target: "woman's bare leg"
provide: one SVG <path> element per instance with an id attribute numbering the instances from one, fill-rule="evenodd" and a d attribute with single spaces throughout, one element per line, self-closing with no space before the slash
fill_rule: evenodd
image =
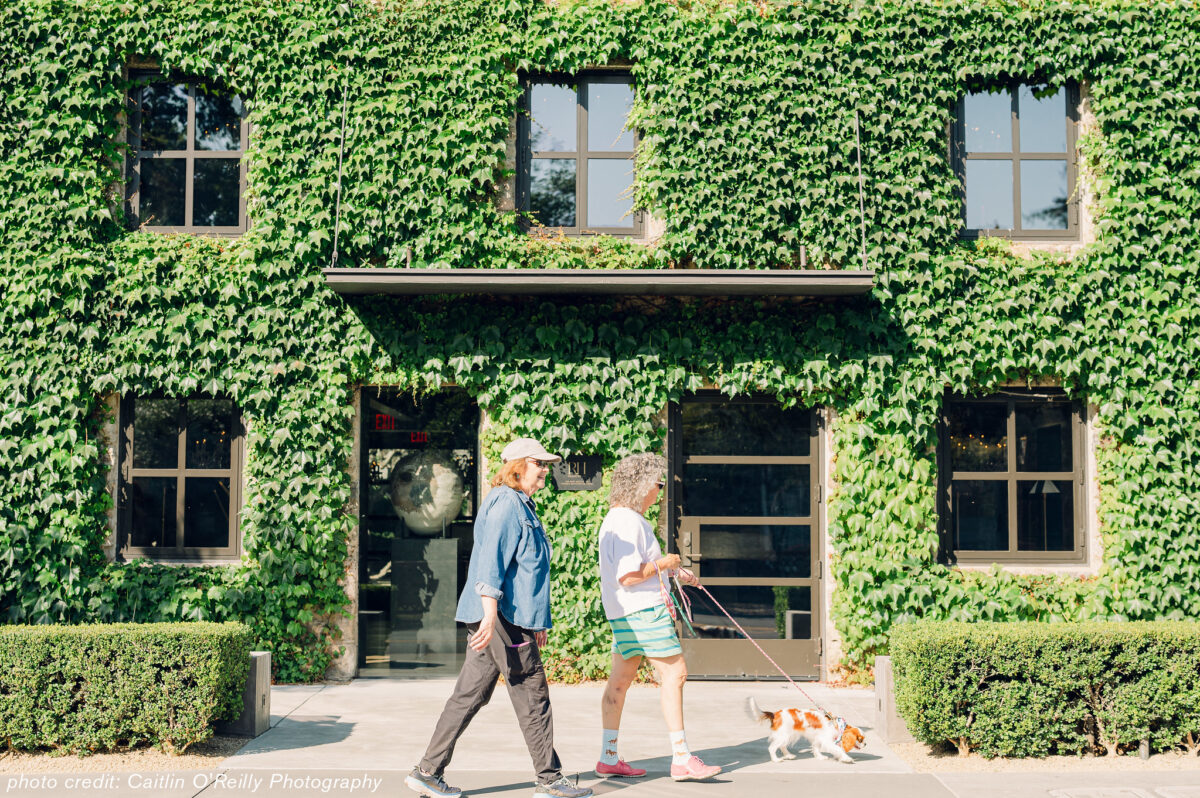
<path id="1" fill-rule="evenodd" d="M 640 655 L 625 660 L 620 654 L 614 651 L 612 655 L 613 661 L 611 672 L 602 697 L 602 713 L 603 729 L 618 730 L 628 687 L 634 680 L 642 660 Z"/>
<path id="2" fill-rule="evenodd" d="M 660 683 L 660 696 L 663 714 L 669 731 L 678 732 L 684 730 L 683 703 L 683 690 L 687 675 L 687 668 L 682 654 L 677 654 L 664 658 L 648 657 L 655 669 Z"/>

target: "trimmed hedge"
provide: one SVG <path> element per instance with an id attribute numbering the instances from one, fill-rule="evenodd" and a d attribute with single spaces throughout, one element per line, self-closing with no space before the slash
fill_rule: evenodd
<path id="1" fill-rule="evenodd" d="M 243 624 L 206 622 L 64 626 L 0 626 L 0 742 L 12 749 L 52 748 L 77 754 L 151 744 L 176 753 L 211 736 L 213 720 L 236 718 L 241 706 L 242 691 L 248 674 L 251 633 Z"/>
<path id="2" fill-rule="evenodd" d="M 1114 755 L 1135 748 L 1146 738 L 1155 751 L 1185 747 L 1193 753 L 1200 751 L 1200 622 L 1069 623 L 985 623 L 921 622 L 893 628 L 892 652 L 898 710 L 915 738 L 931 744 L 950 742 L 963 754 L 973 750 L 986 757 L 1092 753 Z"/>

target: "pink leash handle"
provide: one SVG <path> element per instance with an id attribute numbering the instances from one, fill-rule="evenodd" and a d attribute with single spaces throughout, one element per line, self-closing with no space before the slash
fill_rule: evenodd
<path id="1" fill-rule="evenodd" d="M 831 718 L 835 717 L 829 711 L 825 709 L 800 687 L 786 672 L 744 629 L 716 599 L 707 588 L 702 585 L 696 585 L 708 598 L 729 620 L 734 626 L 781 674 L 793 686 L 819 710 Z"/>

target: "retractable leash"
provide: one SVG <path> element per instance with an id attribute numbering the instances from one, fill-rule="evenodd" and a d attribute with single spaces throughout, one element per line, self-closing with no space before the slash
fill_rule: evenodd
<path id="1" fill-rule="evenodd" d="M 845 728 L 847 723 L 844 718 L 835 715 L 823 707 L 796 683 L 786 672 L 744 629 L 720 603 L 704 585 L 697 584 L 693 586 L 704 593 L 710 602 L 725 615 L 742 636 L 746 638 L 784 677 L 795 688 L 811 703 L 829 719 L 834 720 L 838 728 L 839 735 Z M 679 592 L 683 599 L 688 605 L 688 615 L 690 615 L 690 604 L 680 586 Z M 688 627 L 694 636 L 695 632 L 689 622 Z"/>

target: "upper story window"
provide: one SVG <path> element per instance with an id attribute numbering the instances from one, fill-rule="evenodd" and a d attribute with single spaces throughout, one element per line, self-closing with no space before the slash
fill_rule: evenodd
<path id="1" fill-rule="evenodd" d="M 238 510 L 240 503 L 241 420 L 235 404 L 229 399 L 201 397 L 183 399 L 124 396 L 120 404 L 118 470 L 118 543 L 123 556 L 169 559 L 226 559 L 238 556 Z"/>
<path id="2" fill-rule="evenodd" d="M 1059 391 L 1014 391 L 978 398 L 948 397 L 945 403 L 939 437 L 939 513 L 945 545 L 959 562 L 1082 562 L 1085 556 L 1084 512 L 1082 503 L 1084 430 L 1081 407 Z"/>
<path id="3" fill-rule="evenodd" d="M 155 75 L 142 78 L 130 95 L 130 165 L 127 192 L 130 212 L 136 224 L 155 231 L 204 233 L 229 235 L 243 232 L 246 228 L 244 151 L 248 129 L 242 98 L 198 82 L 177 82 Z"/>
<path id="4" fill-rule="evenodd" d="M 1075 147 L 1078 100 L 1078 86 L 1050 87 L 1014 82 L 1007 86 L 966 94 L 958 104 L 953 150 L 955 163 L 964 192 L 964 233 L 968 236 L 990 235 L 1026 239 L 1073 239 L 1078 237 L 1078 214 L 1076 196 L 1077 173 Z"/>
<path id="5" fill-rule="evenodd" d="M 524 110 L 518 121 L 518 186 L 519 208 L 530 213 L 534 227 L 559 231 L 568 235 L 599 233 L 614 235 L 639 235 L 642 230 L 641 214 L 633 211 L 634 154 L 637 134 L 626 126 L 635 90 L 627 72 L 591 72 L 568 78 L 530 78 L 525 83 Z"/>

